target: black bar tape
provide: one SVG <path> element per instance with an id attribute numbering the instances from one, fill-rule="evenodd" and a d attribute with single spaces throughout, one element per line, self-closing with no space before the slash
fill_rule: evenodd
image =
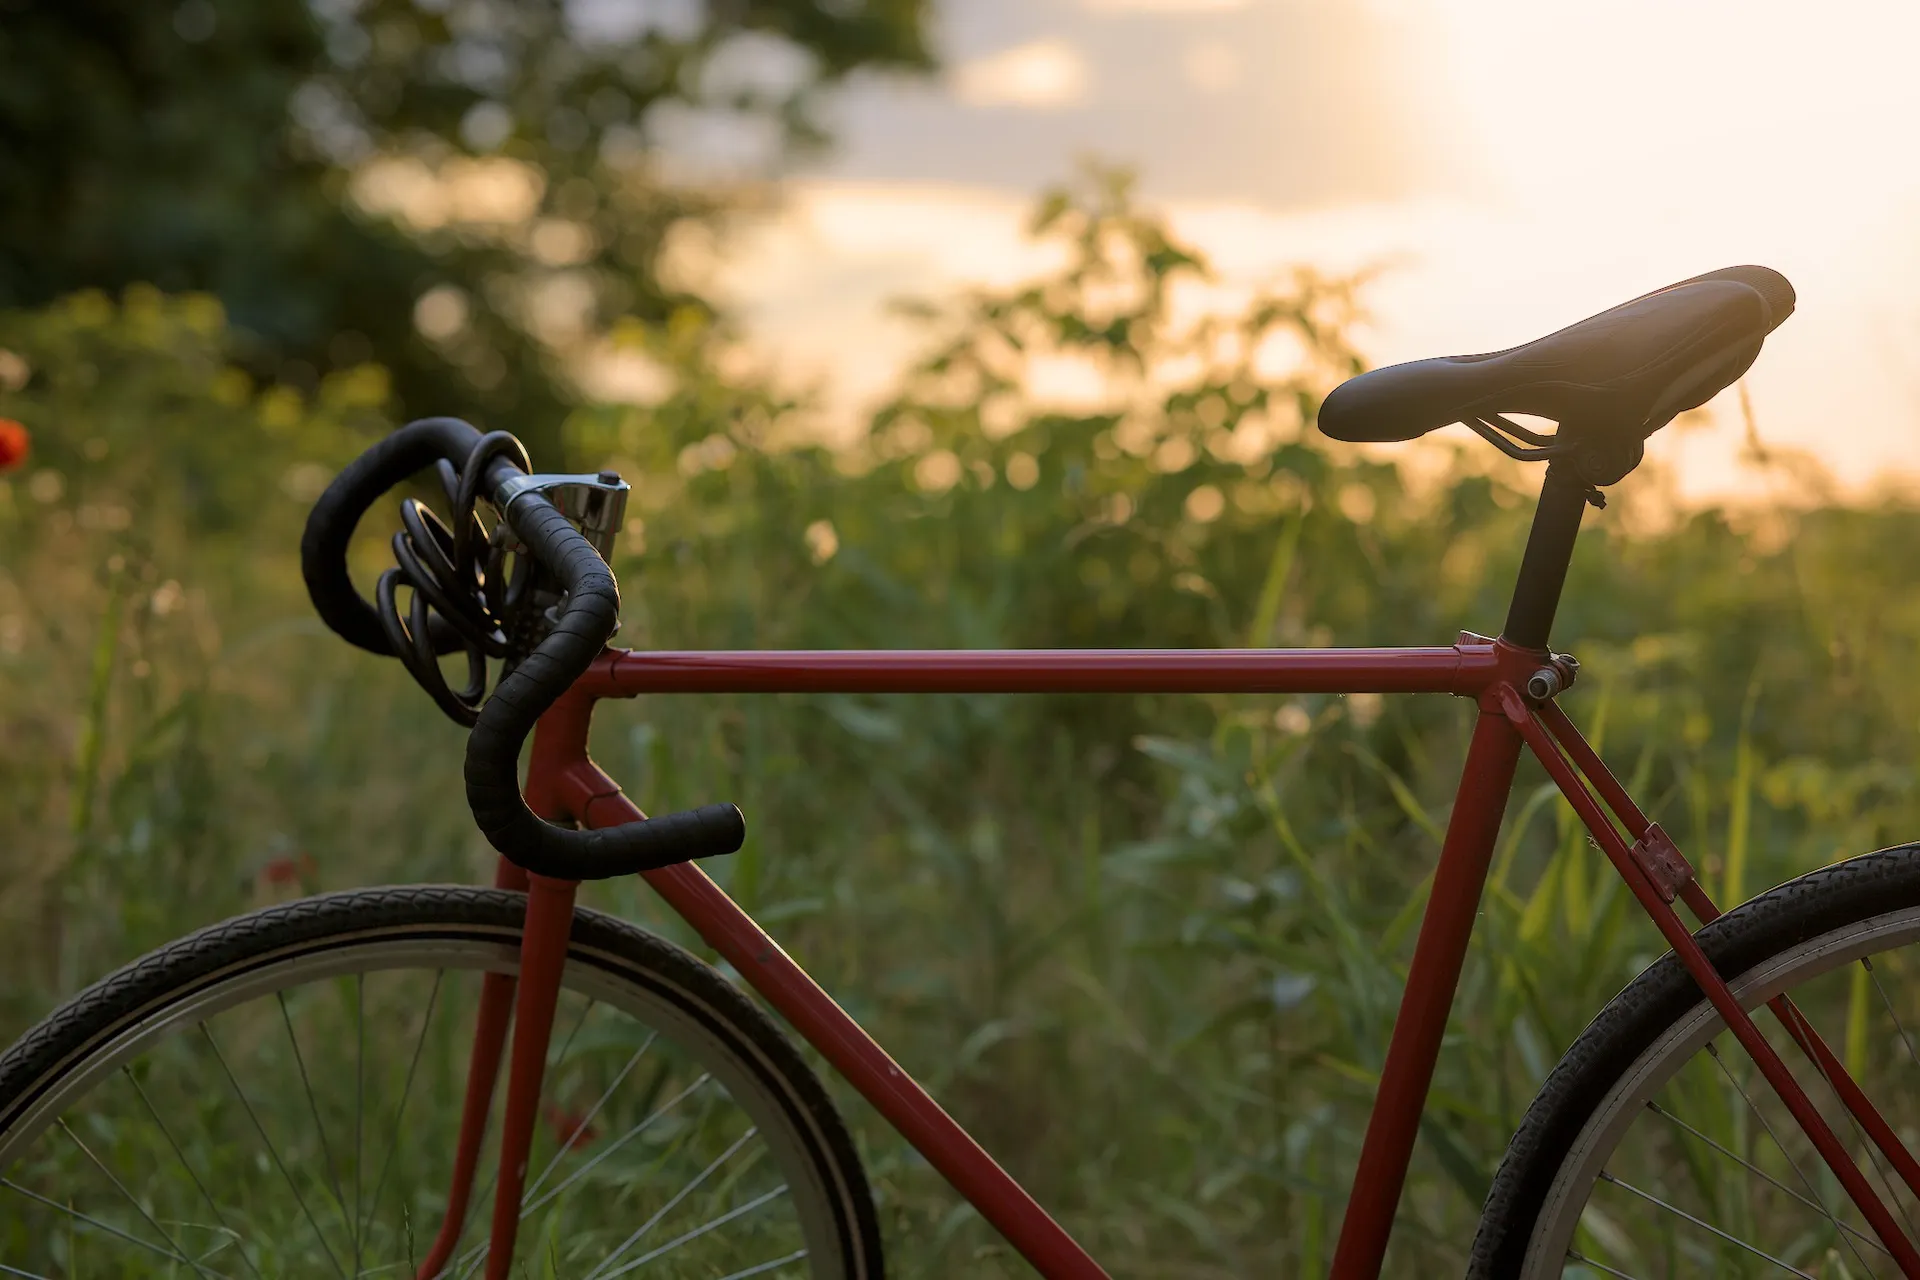
<path id="1" fill-rule="evenodd" d="M 737 808 L 726 803 L 592 831 L 561 828 L 534 815 L 522 799 L 517 772 L 520 748 L 541 714 L 585 672 L 611 637 L 618 619 L 619 601 L 615 579 L 595 549 L 543 495 L 529 493 L 514 499 L 506 513 L 509 524 L 537 561 L 554 571 L 568 592 L 566 607 L 549 636 L 498 683 L 470 734 L 464 772 L 469 803 L 481 831 L 495 849 L 529 872 L 560 879 L 595 881 L 736 851 L 745 839 L 744 819 Z"/>
<path id="2" fill-rule="evenodd" d="M 483 708 L 469 739 L 465 770 L 468 799 L 482 831 L 496 850 L 531 872 L 561 879 L 603 879 L 736 851 L 745 840 L 744 818 L 732 804 L 713 805 L 596 831 L 580 831 L 549 824 L 526 808 L 518 784 L 518 752 L 540 715 L 583 674 L 614 632 L 619 604 L 616 583 L 600 556 L 544 496 L 527 493 L 513 503 L 507 519 L 534 559 L 552 570 L 568 592 L 567 607 L 551 634 L 503 679 Z M 343 470 L 315 503 L 301 540 L 302 574 L 322 621 L 349 643 L 384 657 L 397 655 L 374 607 L 354 588 L 347 570 L 347 549 L 358 521 L 387 491 L 443 459 L 460 471 L 482 435 L 458 418 L 431 418 L 409 423 L 375 444 Z M 514 460 L 502 455 L 485 467 L 485 492 L 496 492 L 506 480 L 524 473 Z M 457 631 L 433 616 L 433 650 L 447 654 L 466 647 Z"/>

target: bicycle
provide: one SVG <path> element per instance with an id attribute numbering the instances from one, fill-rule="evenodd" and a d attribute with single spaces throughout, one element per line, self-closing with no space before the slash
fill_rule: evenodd
<path id="1" fill-rule="evenodd" d="M 1601 1011 L 1547 1078 L 1500 1163 L 1469 1258 L 1473 1277 L 1647 1276 L 1771 1267 L 1794 1275 L 1919 1274 L 1920 1167 L 1895 1073 L 1920 1059 L 1889 985 L 1920 932 L 1920 846 L 1889 848 L 1806 874 L 1721 914 L 1672 840 L 1637 805 L 1558 705 L 1580 666 L 1547 643 L 1583 512 L 1639 464 L 1648 435 L 1737 380 L 1797 302 L 1788 281 L 1763 267 L 1736 267 L 1682 281 L 1508 352 L 1391 365 L 1345 382 L 1321 406 L 1319 429 L 1342 441 L 1407 441 L 1455 421 L 1547 472 L 1502 634 L 1405 649 L 636 652 L 609 647 L 619 606 L 608 563 L 629 488 L 616 474 L 537 475 L 517 439 L 441 418 L 403 426 L 347 467 L 314 506 L 302 545 L 303 572 L 320 617 L 351 644 L 400 659 L 446 714 L 471 727 L 464 778 L 476 821 L 500 856 L 493 886 L 399 886 L 332 893 L 252 912 L 178 940 L 82 991 L 0 1057 L 0 1274 L 387 1275 L 506 1277 L 518 1266 L 583 1277 L 808 1275 L 878 1280 L 885 1267 L 872 1197 L 848 1131 L 819 1080 L 772 1018 L 710 964 L 621 920 L 575 905 L 580 882 L 637 873 L 1045 1277 L 1078 1279 L 1107 1273 L 696 864 L 740 847 L 745 819 L 729 804 L 646 818 L 587 754 L 587 731 L 598 700 L 668 691 L 1453 693 L 1479 706 L 1331 1268 L 1340 1280 L 1378 1276 L 1519 752 L 1533 752 L 1672 949 Z M 452 522 L 410 497 L 371 605 L 347 577 L 346 544 L 381 495 L 429 468 L 440 476 Z M 1877 1003 L 1892 1022 L 1843 1063 L 1814 1022 Z M 1750 1139 L 1739 1151 L 1713 1137 L 1689 1107 L 1732 1108 Z M 1733 1039 L 1766 1083 L 1748 1089 L 1715 1044 Z M 438 663 L 464 654 L 470 679 L 454 690 Z M 369 1025 L 397 1053 L 369 1067 Z M 524 788 L 517 760 L 533 736 Z"/>

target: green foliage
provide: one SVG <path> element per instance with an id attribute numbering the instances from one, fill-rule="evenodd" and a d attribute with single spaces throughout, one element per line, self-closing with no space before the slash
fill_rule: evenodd
<path id="1" fill-rule="evenodd" d="M 1473 711 L 1447 699 L 1215 697 L 661 698 L 602 709 L 595 753 L 649 810 L 731 798 L 749 814 L 749 844 L 712 871 L 1121 1276 L 1315 1275 L 1325 1266 Z M 697 311 L 636 337 L 675 377 L 660 405 L 575 412 L 568 447 L 634 481 L 636 502 L 618 553 L 627 644 L 637 647 L 1438 643 L 1497 624 L 1528 519 L 1517 471 L 1477 450 L 1417 483 L 1393 463 L 1323 443 L 1307 432 L 1318 395 L 1352 368 L 1353 285 L 1304 274 L 1227 320 L 1193 319 L 1206 265 L 1106 181 L 1049 199 L 1037 229 L 1059 243 L 1063 266 L 1030 286 L 963 299 L 860 440 L 841 448 L 806 442 L 807 407 L 721 376 Z M 303 849 L 324 886 L 485 873 L 456 778 L 461 739 L 393 665 L 348 652 L 311 623 L 292 560 L 302 506 L 375 396 L 366 370 L 304 398 L 235 375 L 206 302 L 133 293 L 116 307 L 90 295 L 6 320 L 0 339 L 33 373 L 0 407 L 36 430 L 35 461 L 0 487 L 0 808 L 15 826 L 1 855 L 10 956 L 4 1036 L 51 996 L 160 940 L 274 892 L 251 873 L 261 860 Z M 1615 505 L 1582 540 L 1557 641 L 1587 663 L 1568 708 L 1726 898 L 1920 830 L 1913 778 L 1920 695 L 1898 668 L 1920 629 L 1906 586 L 1920 515 L 1902 506 L 1692 515 L 1662 529 L 1623 529 Z M 1660 945 L 1537 770 L 1526 769 L 1509 815 L 1390 1263 L 1396 1275 L 1455 1269 L 1502 1141 L 1558 1052 Z M 902 1275 L 1020 1275 L 993 1236 L 854 1102 Z M 684 937 L 637 885 L 603 885 L 595 901 Z M 370 576 L 385 554 L 374 529 L 359 561 Z"/>
<path id="2" fill-rule="evenodd" d="M 333 662 L 323 628 L 294 605 L 301 508 L 386 420 L 387 377 L 374 365 L 332 374 L 310 398 L 284 386 L 260 388 L 231 362 L 220 304 L 204 294 L 171 299 L 137 286 L 117 305 L 98 293 L 80 293 L 44 311 L 0 316 L 0 347 L 15 353 L 7 371 L 30 380 L 6 394 L 7 413 L 30 424 L 35 446 L 27 471 L 0 479 L 0 630 L 6 727 L 0 762 L 11 829 L 5 861 L 9 914 L 27 904 L 37 927 L 19 943 L 20 973 L 62 988 L 97 970 L 98 947 L 122 931 L 153 941 L 204 902 L 233 903 L 238 879 L 293 837 L 281 831 L 246 844 L 262 815 L 284 812 L 298 832 L 303 776 L 336 775 L 322 759 L 344 745 L 330 736 L 331 710 L 345 697 L 366 715 L 395 690 L 343 679 L 289 680 L 287 673 Z M 307 725 L 313 755 L 278 732 L 294 721 Z M 419 709 L 393 705 L 395 718 L 419 723 Z M 338 792 L 326 805 L 341 813 L 353 799 Z M 44 887 L 60 886 L 38 913 Z M 93 904 L 69 919 L 68 904 Z"/>
<path id="3" fill-rule="evenodd" d="M 925 67 L 925 0 L 883 0 L 859 5 L 752 3 L 621 6 L 467 0 L 308 3 L 304 0 L 185 0 L 180 5 L 6 0 L 0 10 L 0 306 L 35 306 L 88 286 L 116 292 L 137 281 L 218 295 L 236 326 L 230 351 L 256 372 L 309 388 L 324 374 L 377 356 L 392 372 L 401 403 L 417 411 L 503 417 L 548 447 L 571 391 L 549 339 L 531 318 L 527 295 L 561 273 L 590 289 L 590 329 L 627 315 L 656 320 L 687 300 L 658 279 L 660 246 L 672 225 L 712 211 L 714 194 L 660 181 L 651 160 L 662 132 L 704 122 L 730 136 L 816 143 L 812 108 L 821 90 L 861 66 Z M 413 161 L 448 184 L 452 214 L 408 221 L 349 192 L 374 159 Z M 476 155 L 512 162 L 532 181 L 533 204 L 503 221 L 470 215 L 471 192 L 452 176 Z M 415 300 L 438 284 L 460 289 L 468 309 L 456 341 L 415 332 Z M 630 16 L 619 30 L 591 22 L 592 14 Z"/>

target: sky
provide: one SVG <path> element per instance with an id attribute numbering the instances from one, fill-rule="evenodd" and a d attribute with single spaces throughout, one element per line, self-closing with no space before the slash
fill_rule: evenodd
<path id="1" fill-rule="evenodd" d="M 1730 264 L 1755 261 L 1786 272 L 1801 300 L 1747 379 L 1762 440 L 1814 451 L 1849 492 L 1920 482 L 1920 231 L 1919 5 L 1863 0 L 1612 0 L 1605 5 L 1519 0 L 946 0 L 937 6 L 938 78 L 861 77 L 828 104 L 835 147 L 792 171 L 779 204 L 737 226 L 712 284 L 736 309 L 766 362 L 852 406 L 875 394 L 915 341 L 886 310 L 888 299 L 1021 278 L 1039 263 L 1020 226 L 1035 193 L 1092 155 L 1136 169 L 1142 193 L 1232 281 L 1280 279 L 1291 264 L 1385 269 L 1365 295 L 1373 317 L 1361 345 L 1373 363 L 1506 348 L 1671 281 Z M 1737 461 L 1744 427 L 1731 392 L 1715 402 L 1713 425 L 1657 436 L 1651 448 L 1690 500 L 1738 495 L 1758 483 Z"/>

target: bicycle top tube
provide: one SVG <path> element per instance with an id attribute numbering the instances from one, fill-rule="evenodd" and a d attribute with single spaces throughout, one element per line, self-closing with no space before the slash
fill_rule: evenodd
<path id="1" fill-rule="evenodd" d="M 1061 650 L 637 651 L 608 649 L 581 676 L 575 692 L 593 698 L 672 692 L 967 693 L 1154 692 L 1221 693 L 1442 693 L 1476 697 L 1501 680 L 1525 682 L 1545 670 L 1556 690 L 1570 683 L 1578 664 L 1465 633 L 1453 647 L 1408 648 L 1155 650 Z"/>

